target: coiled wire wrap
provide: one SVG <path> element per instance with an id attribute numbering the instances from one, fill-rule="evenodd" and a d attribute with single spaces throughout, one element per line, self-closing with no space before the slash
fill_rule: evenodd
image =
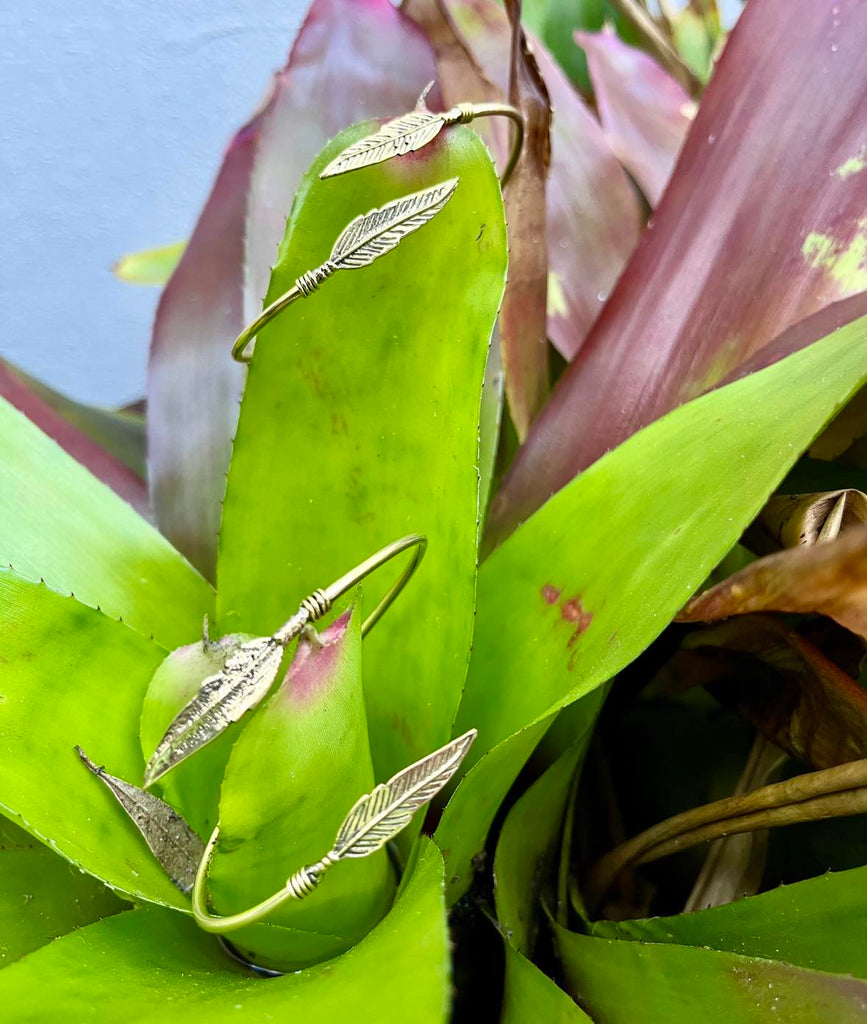
<path id="1" fill-rule="evenodd" d="M 300 275 L 295 282 L 296 286 L 303 296 L 306 297 L 313 293 L 319 286 L 324 281 L 330 277 L 334 272 L 334 268 L 330 261 L 326 261 L 324 264 Z"/>

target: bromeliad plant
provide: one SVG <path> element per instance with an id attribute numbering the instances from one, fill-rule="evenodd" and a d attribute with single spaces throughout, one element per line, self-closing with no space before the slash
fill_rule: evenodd
<path id="1" fill-rule="evenodd" d="M 751 0 L 702 91 L 720 36 L 712 5 L 692 5 L 673 22 L 625 1 L 609 8 L 620 36 L 556 0 L 526 5 L 525 17 L 557 54 L 519 28 L 520 3 L 459 0 L 316 0 L 268 103 L 234 139 L 189 245 L 140 258 L 140 268 L 180 258 L 160 298 L 151 353 L 146 417 L 85 410 L 4 367 L 0 438 L 0 937 L 3 1019 L 369 1020 L 648 1021 L 859 1020 L 867 994 L 862 928 L 865 861 L 857 817 L 815 824 L 865 811 L 865 697 L 857 678 L 863 647 L 863 414 L 857 396 L 867 377 L 864 226 L 863 4 Z M 365 559 L 399 537 L 428 548 L 413 578 L 362 642 L 394 592 Z M 508 119 L 468 122 L 472 111 L 520 111 L 524 150 L 501 192 L 513 139 Z M 147 429 L 150 526 L 138 445 Z"/>

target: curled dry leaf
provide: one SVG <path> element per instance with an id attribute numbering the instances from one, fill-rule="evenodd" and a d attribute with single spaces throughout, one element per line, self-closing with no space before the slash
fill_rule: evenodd
<path id="1" fill-rule="evenodd" d="M 834 491 L 795 495 L 776 495 L 770 499 L 760 516 L 760 522 L 783 547 L 787 548 L 818 543 L 833 540 L 843 531 L 853 527 L 867 525 L 867 495 L 855 489 L 842 489 Z"/>
<path id="2" fill-rule="evenodd" d="M 149 760 L 145 770 L 144 785 L 149 787 L 175 766 L 221 734 L 226 728 L 258 704 L 267 693 L 275 679 L 284 653 L 284 647 L 272 637 L 260 637 L 241 644 L 227 659 L 222 670 L 205 679 L 198 693 L 174 718 Z"/>
<path id="3" fill-rule="evenodd" d="M 853 815 L 867 812 L 867 760 L 858 760 L 762 787 L 751 792 L 729 797 L 683 812 L 653 826 L 598 859 L 588 874 L 585 890 L 586 904 L 592 914 L 621 871 L 631 865 L 646 864 L 705 842 L 772 827 Z"/>
<path id="4" fill-rule="evenodd" d="M 677 616 L 679 622 L 710 622 L 751 612 L 774 611 L 798 613 L 819 613 L 829 616 L 848 629 L 867 639 L 867 527 L 858 526 L 846 531 L 834 541 L 784 550 L 757 560 L 739 572 L 691 600 Z"/>
<path id="5" fill-rule="evenodd" d="M 824 768 L 867 757 L 867 691 L 812 644 L 771 616 L 748 616 L 690 634 L 676 659 L 680 672 L 693 685 L 706 685 L 720 702 L 734 709 L 777 746 L 815 768 Z"/>
<path id="6" fill-rule="evenodd" d="M 183 892 L 189 892 L 193 886 L 198 866 L 204 852 L 204 843 L 177 812 L 168 804 L 151 794 L 110 774 L 90 760 L 82 749 L 76 745 L 76 751 L 87 768 L 106 785 L 135 825 L 156 858 L 166 871 L 173 883 Z"/>

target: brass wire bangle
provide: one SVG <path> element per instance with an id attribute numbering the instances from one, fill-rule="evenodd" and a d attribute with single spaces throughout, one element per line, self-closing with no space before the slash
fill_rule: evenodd
<path id="1" fill-rule="evenodd" d="M 181 762 L 222 733 L 225 728 L 258 705 L 268 692 L 279 670 L 284 650 L 305 628 L 329 612 L 334 602 L 373 572 L 404 551 L 414 549 L 411 557 L 397 578 L 361 624 L 362 637 L 369 632 L 403 589 L 417 568 L 425 552 L 427 542 L 425 536 L 412 534 L 393 542 L 356 566 L 326 588 L 318 590 L 302 600 L 297 611 L 270 637 L 257 637 L 243 643 L 227 659 L 221 670 L 205 679 L 194 697 L 178 711 L 146 764 L 143 783 L 146 789 Z"/>
<path id="2" fill-rule="evenodd" d="M 523 113 L 514 106 L 504 103 L 479 103 L 461 102 L 442 112 L 430 112 L 423 103 L 432 82 L 422 94 L 414 111 L 386 123 L 376 132 L 347 147 L 319 173 L 322 179 L 343 174 L 419 150 L 433 140 L 445 126 L 457 124 L 468 124 L 480 117 L 502 116 L 512 121 L 514 128 L 511 151 L 501 178 L 501 187 L 505 187 L 513 172 L 523 147 L 525 130 Z"/>
<path id="3" fill-rule="evenodd" d="M 439 213 L 450 199 L 458 185 L 459 179 L 455 177 L 418 192 L 402 196 L 355 218 L 345 227 L 336 240 L 329 257 L 324 263 L 300 275 L 289 290 L 270 304 L 258 317 L 241 332 L 232 347 L 232 356 L 237 362 L 249 363 L 250 357 L 246 355 L 247 347 L 261 329 L 295 300 L 311 295 L 320 285 L 338 270 L 363 267 L 395 248 L 403 238 L 417 230 Z"/>
<path id="4" fill-rule="evenodd" d="M 468 124 L 478 117 L 502 116 L 508 118 L 514 124 L 514 130 L 510 155 L 501 177 L 501 187 L 505 187 L 511 177 L 523 147 L 525 129 L 523 114 L 513 105 L 502 103 L 458 103 L 444 114 L 445 124 Z"/>

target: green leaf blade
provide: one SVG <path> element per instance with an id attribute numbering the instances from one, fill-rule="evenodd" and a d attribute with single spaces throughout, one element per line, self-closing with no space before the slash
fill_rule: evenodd
<path id="1" fill-rule="evenodd" d="M 219 562 L 219 618 L 221 629 L 270 633 L 308 593 L 338 577 L 381 546 L 412 531 L 426 534 L 430 545 L 419 572 L 364 645 L 372 746 L 378 778 L 386 778 L 447 741 L 465 675 L 472 628 L 478 508 L 478 432 L 480 396 L 488 343 L 503 288 L 506 258 L 504 219 L 498 181 L 486 150 L 470 130 L 454 127 L 418 154 L 320 182 L 317 175 L 331 157 L 372 128 L 366 124 L 344 132 L 319 156 L 300 187 L 266 301 L 276 299 L 303 272 L 327 259 L 335 239 L 359 213 L 458 176 L 461 180 L 447 205 L 430 221 L 371 266 L 335 274 L 315 294 L 294 305 L 260 332 L 248 377 L 224 505 Z M 387 567 L 365 586 L 371 597 L 381 595 L 390 581 Z M 264 509 L 257 498 L 266 480 L 270 499 Z"/>
<path id="2" fill-rule="evenodd" d="M 130 626 L 169 649 L 199 634 L 203 614 L 211 609 L 214 594 L 207 583 L 156 530 L 9 404 L 0 400 L 0 564 L 12 566 L 19 575 L 44 582 L 59 593 L 73 593 L 78 600 L 126 622 Z"/>
<path id="3" fill-rule="evenodd" d="M 78 743 L 115 774 L 128 779 L 140 779 L 144 768 L 137 737 L 141 701 L 151 676 L 165 654 L 155 643 L 95 610 L 4 570 L 0 570 L 0 633 L 3 637 L 0 671 L 0 735 L 0 809 L 66 859 L 130 897 L 183 908 L 185 904 L 114 797 L 82 764 L 73 747 Z"/>
<path id="4" fill-rule="evenodd" d="M 463 851 L 461 862 L 449 861 L 449 875 L 463 880 L 451 888 L 453 898 L 468 884 L 470 859 L 481 849 L 494 810 L 528 754 L 528 734 L 557 709 L 593 691 L 626 665 L 656 637 L 738 537 L 804 448 L 867 379 L 867 318 L 862 318 L 771 367 L 685 405 L 623 443 L 556 495 L 483 564 L 479 579 L 478 616 L 473 655 L 457 727 L 480 729 L 470 760 L 491 751 L 491 764 L 466 778 L 467 792 L 456 791 L 437 834 L 442 848 Z M 497 679 L 497 701 L 489 700 L 490 679 Z M 664 467 L 650 474 L 649 465 Z"/>
<path id="5" fill-rule="evenodd" d="M 354 949 L 328 964 L 266 981 L 238 968 L 222 951 L 214 938 L 198 931 L 191 921 L 155 908 L 131 911 L 87 928 L 55 942 L 0 973 L 0 999 L 6 1024 L 53 1020 L 134 1020 L 139 1024 L 159 1024 L 181 1017 L 190 1024 L 234 1024 L 238 1021 L 297 1020 L 309 1024 L 329 1024 L 349 1017 L 360 1024 L 445 1024 L 448 1018 L 449 990 L 448 934 L 442 898 L 442 862 L 433 844 L 427 841 L 409 882 L 387 918 Z"/>

